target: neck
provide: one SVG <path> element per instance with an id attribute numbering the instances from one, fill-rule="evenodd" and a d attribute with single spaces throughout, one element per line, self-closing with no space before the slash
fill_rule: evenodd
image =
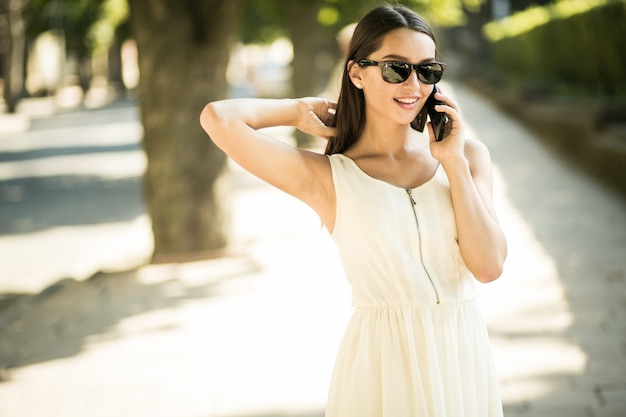
<path id="1" fill-rule="evenodd" d="M 387 155 L 393 157 L 398 157 L 403 155 L 408 151 L 415 146 L 415 136 L 420 134 L 415 131 L 408 125 L 403 125 L 387 123 L 367 123 L 362 134 L 357 143 L 359 149 L 359 153 L 369 155 Z"/>

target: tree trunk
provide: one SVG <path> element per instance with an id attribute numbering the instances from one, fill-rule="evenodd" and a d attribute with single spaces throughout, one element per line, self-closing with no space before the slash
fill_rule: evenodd
<path id="1" fill-rule="evenodd" d="M 231 0 L 129 0 L 132 29 L 137 42 L 140 73 L 139 93 L 144 135 L 144 146 L 148 160 L 145 182 L 145 191 L 154 237 L 153 261 L 188 260 L 210 256 L 215 250 L 225 247 L 227 242 L 227 227 L 218 183 L 226 164 L 226 157 L 206 136 L 199 123 L 199 115 L 206 102 L 226 97 L 227 93 L 226 72 L 230 48 L 236 28 L 238 2 Z"/>
<path id="2" fill-rule="evenodd" d="M 121 93 L 125 91 L 125 87 L 123 81 L 122 69 L 121 52 L 121 42 L 117 40 L 111 45 L 108 51 L 108 81 L 110 86 L 114 88 L 116 93 Z"/>
<path id="3" fill-rule="evenodd" d="M 4 56 L 2 69 L 4 82 L 3 91 L 3 97 L 9 113 L 15 112 L 17 102 L 24 94 L 25 42 L 25 27 L 22 12 L 24 5 L 23 0 L 0 0 L 0 53 Z"/>
<path id="4" fill-rule="evenodd" d="M 289 32 L 293 45 L 294 55 L 292 65 L 293 70 L 292 81 L 293 97 L 300 97 L 314 95 L 317 91 L 318 74 L 315 64 L 315 58 L 318 52 L 318 44 L 324 37 L 320 35 L 321 29 L 317 19 L 318 12 L 323 4 L 324 0 L 296 0 L 289 2 Z M 295 135 L 298 147 L 309 147 L 315 142 L 311 136 L 296 130 Z"/>

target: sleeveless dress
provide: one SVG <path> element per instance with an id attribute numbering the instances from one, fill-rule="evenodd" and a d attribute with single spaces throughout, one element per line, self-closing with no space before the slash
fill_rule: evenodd
<path id="1" fill-rule="evenodd" d="M 440 165 L 431 179 L 417 188 L 406 190 L 369 176 L 351 159 L 341 154 L 329 155 L 337 201 L 335 226 L 332 236 L 337 245 L 352 293 L 353 314 L 341 342 L 331 382 L 325 417 L 501 417 L 503 413 L 496 374 L 484 318 L 475 299 L 474 278 L 463 261 L 456 238 L 456 228 L 447 176 Z"/>

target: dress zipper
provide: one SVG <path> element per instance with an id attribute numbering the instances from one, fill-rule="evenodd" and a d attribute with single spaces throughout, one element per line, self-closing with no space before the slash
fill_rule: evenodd
<path id="1" fill-rule="evenodd" d="M 423 260 L 422 247 L 422 242 L 421 235 L 418 218 L 415 209 L 416 202 L 412 195 L 412 189 L 408 188 L 407 187 L 406 191 L 409 197 L 410 201 L 412 205 L 412 209 L 414 216 L 417 228 L 419 240 L 419 251 L 420 259 L 422 262 L 423 267 L 435 293 L 436 299 L 436 304 L 440 304 L 440 299 L 438 291 L 425 265 Z"/>

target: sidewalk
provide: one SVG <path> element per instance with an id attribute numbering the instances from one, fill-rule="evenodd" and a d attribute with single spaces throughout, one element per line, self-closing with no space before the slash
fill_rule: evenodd
<path id="1" fill-rule="evenodd" d="M 311 209 L 233 167 L 237 188 L 233 201 L 234 237 L 240 256 L 187 264 L 155 265 L 126 270 L 150 253 L 149 225 L 142 211 L 139 177 L 142 168 L 135 109 L 115 108 L 86 114 L 84 126 L 42 121 L 23 141 L 0 136 L 0 220 L 19 219 L 18 224 L 0 225 L 0 294 L 28 292 L 0 305 L 0 366 L 8 367 L 8 381 L 0 382 L 0 416 L 267 417 L 322 417 L 328 383 L 338 343 L 350 313 L 348 292 L 335 248 Z M 532 134 L 461 85 L 452 86 L 472 132 L 489 146 L 495 166 L 496 204 L 510 247 L 504 275 L 496 282 L 480 287 L 480 297 L 492 338 L 507 417 L 623 417 L 626 410 L 626 202 L 564 164 L 540 146 Z M 38 210 L 28 205 L 8 210 L 9 203 L 26 204 L 33 183 L 45 191 L 52 180 L 83 191 L 68 191 L 52 210 Z M 96 214 L 76 220 L 73 207 L 81 207 Z M 107 197 L 92 204 L 96 195 L 86 191 L 95 184 Z M 107 217 L 107 201 L 112 200 L 118 211 Z M 122 272 L 100 273 L 87 280 L 95 271 L 109 268 Z M 17 162 L 9 158 L 33 151 Z M 51 138 L 58 150 L 51 153 Z M 54 213 L 54 218 L 37 218 Z"/>
<path id="2" fill-rule="evenodd" d="M 626 256 L 626 202 L 548 152 L 530 132 L 464 88 L 456 86 L 455 90 L 466 118 L 476 133 L 489 146 L 496 168 L 496 195 L 501 221 L 508 237 L 509 253 L 504 277 L 484 287 L 484 307 L 496 351 L 507 417 L 525 416 L 612 417 L 626 416 Z"/>

